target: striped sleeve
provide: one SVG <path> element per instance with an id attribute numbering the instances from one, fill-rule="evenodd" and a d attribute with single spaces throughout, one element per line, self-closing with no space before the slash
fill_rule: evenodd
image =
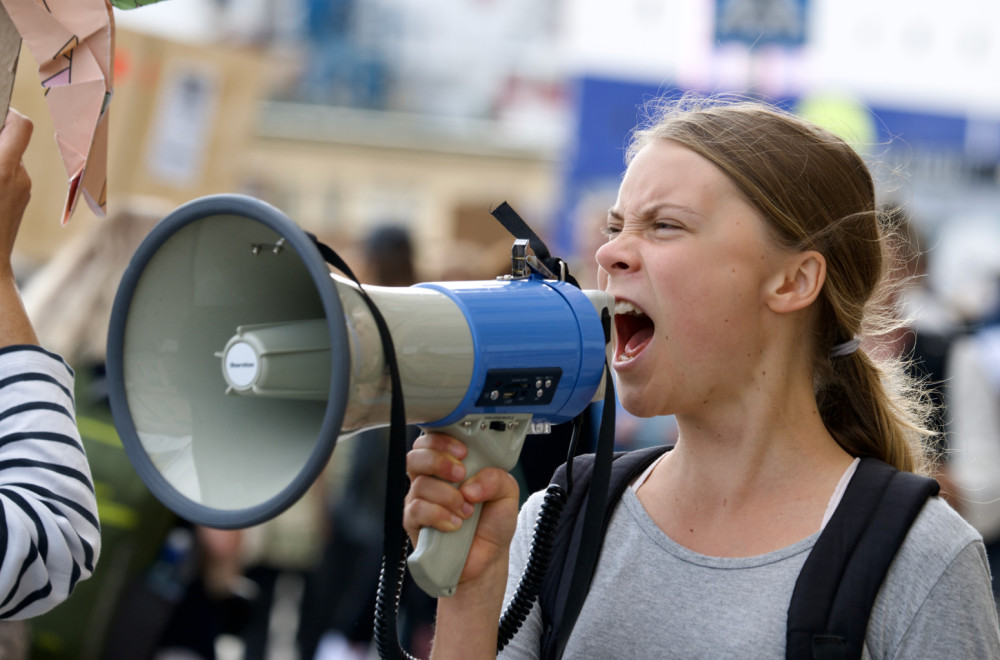
<path id="1" fill-rule="evenodd" d="M 36 346 L 8 346 L 0 350 L 0 532 L 0 618 L 25 619 L 47 611 L 67 598 L 78 582 L 91 576 L 100 553 L 100 532 L 95 494 L 90 469 L 76 424 L 73 394 L 73 372 L 60 357 Z"/>

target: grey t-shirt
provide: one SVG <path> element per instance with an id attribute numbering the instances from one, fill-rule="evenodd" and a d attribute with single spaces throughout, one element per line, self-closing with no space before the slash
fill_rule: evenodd
<path id="1" fill-rule="evenodd" d="M 785 652 L 786 616 L 795 582 L 818 534 L 766 555 L 741 558 L 716 558 L 695 553 L 672 541 L 650 518 L 631 489 L 627 489 L 611 519 L 591 589 L 565 650 L 565 658 L 784 658 Z M 888 573 L 872 611 L 863 658 L 1000 658 L 1000 634 L 990 589 L 990 578 L 981 537 L 947 503 L 934 497 L 922 509 Z M 542 495 L 536 492 L 522 508 L 512 548 L 507 598 L 511 598 L 526 561 Z M 538 604 L 500 658 L 538 658 L 542 625 Z"/>

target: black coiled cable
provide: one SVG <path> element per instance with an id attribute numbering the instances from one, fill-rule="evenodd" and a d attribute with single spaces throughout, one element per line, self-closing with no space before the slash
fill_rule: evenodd
<path id="1" fill-rule="evenodd" d="M 558 484 L 550 484 L 546 491 L 534 530 L 532 543 L 527 562 L 517 588 L 500 620 L 498 634 L 497 653 L 503 650 L 523 624 L 539 594 L 551 558 L 556 525 L 567 502 L 567 492 Z M 402 660 L 418 660 L 400 647 L 396 630 L 397 617 L 405 571 L 406 556 L 409 550 L 408 539 L 404 544 L 402 558 L 394 569 L 389 568 L 386 556 L 383 560 L 376 597 L 374 631 L 376 646 L 380 658 L 398 658 Z"/>
<path id="2" fill-rule="evenodd" d="M 374 636 L 379 659 L 398 658 L 402 660 L 418 660 L 415 656 L 410 655 L 400 646 L 396 629 L 397 617 L 405 573 L 406 557 L 409 550 L 409 540 L 405 538 L 400 559 L 394 568 L 389 566 L 389 558 L 383 557 L 376 597 L 374 631 Z"/>
<path id="3" fill-rule="evenodd" d="M 558 484 L 550 484 L 546 491 L 534 530 L 532 544 L 527 563 L 515 593 L 502 616 L 499 625 L 497 648 L 498 655 L 518 631 L 530 612 L 533 605 L 538 596 L 551 559 L 556 526 L 567 500 L 567 492 Z"/>

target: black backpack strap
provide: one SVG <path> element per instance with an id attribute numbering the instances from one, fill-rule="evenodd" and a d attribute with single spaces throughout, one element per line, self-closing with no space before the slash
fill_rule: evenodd
<path id="1" fill-rule="evenodd" d="M 543 624 L 540 658 L 558 658 L 584 601 L 592 575 L 592 570 L 584 584 L 575 584 L 578 580 L 572 579 L 581 545 L 585 517 L 583 513 L 589 500 L 590 484 L 595 462 L 595 454 L 587 454 L 573 458 L 573 486 L 555 531 L 551 563 L 542 583 L 539 600 Z M 610 478 L 599 538 L 603 539 L 608 523 L 617 503 L 629 484 L 657 458 L 671 447 L 657 446 L 628 452 L 616 452 L 612 460 Z M 554 474 L 552 482 L 566 486 L 566 466 L 562 465 Z"/>
<path id="2" fill-rule="evenodd" d="M 839 505 L 819 537 L 804 565 L 795 586 L 788 612 L 786 658 L 793 659 L 837 660 L 861 657 L 871 609 L 886 574 L 910 527 L 929 497 L 938 494 L 939 486 L 935 480 L 908 472 L 900 471 L 875 458 L 863 458 L 849 484 Z"/>

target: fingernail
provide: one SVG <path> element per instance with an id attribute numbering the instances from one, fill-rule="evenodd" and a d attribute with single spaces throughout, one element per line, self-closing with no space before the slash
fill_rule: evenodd
<path id="1" fill-rule="evenodd" d="M 451 473 L 453 481 L 460 481 L 464 478 L 465 474 L 465 469 L 463 465 L 459 464 L 454 464 L 451 469 Z"/>
<path id="2" fill-rule="evenodd" d="M 466 449 L 461 443 L 453 442 L 448 444 L 448 450 L 451 454 L 460 459 L 464 458 L 466 453 Z"/>
<path id="3" fill-rule="evenodd" d="M 454 531 L 460 528 L 463 522 L 461 518 L 453 514 L 450 521 Z"/>
<path id="4" fill-rule="evenodd" d="M 473 483 L 465 486 L 462 489 L 465 496 L 470 499 L 477 499 L 480 497 L 482 492 L 480 486 L 477 484 Z"/>
<path id="5" fill-rule="evenodd" d="M 465 517 L 468 517 L 472 515 L 475 509 L 473 505 L 467 502 L 463 503 L 462 512 Z"/>

